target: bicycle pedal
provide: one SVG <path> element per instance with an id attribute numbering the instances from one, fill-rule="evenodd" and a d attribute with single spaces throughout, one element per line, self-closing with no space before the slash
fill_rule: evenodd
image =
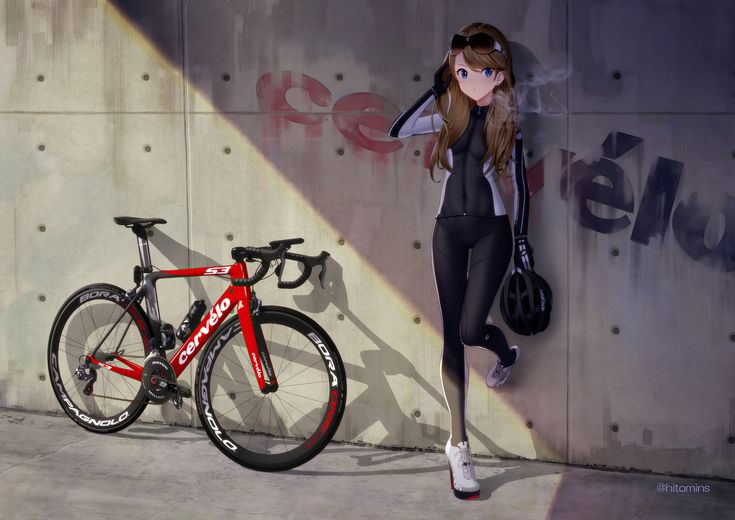
<path id="1" fill-rule="evenodd" d="M 190 398 L 192 397 L 192 393 L 191 389 L 186 383 L 178 382 L 177 381 L 177 386 L 176 395 L 177 395 L 183 398 Z"/>

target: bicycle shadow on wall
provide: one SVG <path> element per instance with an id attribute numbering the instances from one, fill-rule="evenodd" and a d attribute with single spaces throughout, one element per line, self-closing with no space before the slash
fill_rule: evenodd
<path id="1" fill-rule="evenodd" d="M 400 424 L 400 439 L 411 438 L 427 439 L 427 444 L 444 444 L 450 433 L 445 429 L 419 421 L 415 416 L 404 413 L 391 387 L 388 376 L 402 375 L 413 381 L 446 411 L 444 396 L 420 374 L 408 358 L 379 336 L 350 310 L 342 266 L 334 258 L 329 257 L 324 291 L 318 284 L 315 273 L 309 280 L 312 289 L 308 295 L 293 295 L 294 305 L 302 311 L 317 314 L 325 312 L 331 303 L 378 349 L 362 350 L 359 355 L 364 365 L 344 364 L 349 379 L 363 384 L 366 388 L 347 405 L 342 422 L 346 439 L 350 439 L 378 423 L 388 432 L 377 446 L 397 445 L 395 425 Z M 325 453 L 352 452 L 356 464 L 365 470 L 355 471 L 308 471 L 296 469 L 288 470 L 293 473 L 314 475 L 405 474 L 440 471 L 444 469 L 443 464 L 417 469 L 376 469 L 380 465 L 416 457 L 416 452 L 359 454 L 365 449 L 358 446 L 329 448 Z M 184 257 L 184 253 L 190 254 L 192 266 L 219 265 L 220 262 L 188 248 L 157 229 L 150 242 L 170 261 Z M 221 387 L 218 391 L 223 399 L 231 398 L 233 415 L 226 419 L 225 429 L 234 428 L 255 409 L 241 405 L 253 397 L 246 395 L 242 388 L 229 388 Z M 302 351 L 286 342 L 269 340 L 283 360 L 295 360 L 299 367 L 307 368 L 320 361 L 317 355 Z M 502 449 L 478 428 L 468 421 L 467 428 L 491 452 L 501 457 L 518 458 L 515 454 Z M 231 374 L 249 373 L 242 359 L 229 358 L 223 368 Z M 212 305 L 199 278 L 187 279 L 194 296 Z M 277 428 L 287 428 L 280 416 L 287 411 L 271 406 L 266 412 L 269 417 L 275 417 Z M 518 468 L 514 461 L 487 463 L 478 458 L 479 466 Z M 524 469 L 514 476 L 520 478 L 551 473 L 548 471 Z M 497 487 L 508 480 L 513 480 L 512 475 L 500 479 L 497 475 L 490 478 L 498 481 L 494 484 L 488 482 L 487 486 Z M 308 415 L 320 409 L 312 406 L 311 410 L 305 409 L 301 421 L 307 421 Z M 307 423 L 296 421 L 293 426 L 294 432 Z M 368 408 L 372 413 L 358 413 Z M 375 407 L 374 403 L 380 403 L 381 407 Z"/>
<path id="2" fill-rule="evenodd" d="M 395 423 L 395 417 L 401 416 L 403 420 L 402 428 L 405 437 L 418 433 L 414 438 L 424 438 L 442 446 L 449 436 L 449 431 L 427 424 L 418 422 L 414 416 L 405 414 L 401 409 L 395 396 L 391 391 L 387 376 L 402 375 L 412 380 L 446 411 L 446 404 L 443 394 L 430 384 L 428 380 L 419 373 L 409 359 L 370 329 L 363 321 L 350 310 L 341 265 L 331 256 L 329 262 L 326 290 L 322 290 L 313 280 L 309 280 L 313 287 L 310 294 L 293 296 L 295 304 L 302 311 L 316 313 L 324 312 L 331 303 L 349 320 L 376 346 L 379 350 L 363 350 L 360 354 L 365 367 L 349 365 L 348 377 L 365 384 L 367 388 L 354 400 L 347 407 L 364 405 L 369 408 L 371 403 L 382 403 L 381 409 L 375 411 L 381 415 L 354 414 L 350 416 L 352 432 L 360 433 L 376 422 L 380 422 L 388 430 L 390 425 Z M 517 458 L 516 454 L 504 450 L 472 423 L 467 420 L 467 429 L 491 452 L 501 457 Z M 390 432 L 378 445 L 382 445 L 390 436 Z"/>

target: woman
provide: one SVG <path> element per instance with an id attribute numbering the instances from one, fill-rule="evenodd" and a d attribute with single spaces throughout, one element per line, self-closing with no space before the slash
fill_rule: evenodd
<path id="1" fill-rule="evenodd" d="M 519 355 L 518 345 L 509 346 L 502 331 L 490 321 L 489 313 L 497 291 L 502 282 L 513 250 L 515 267 L 531 270 L 534 265 L 526 235 L 529 210 L 529 196 L 515 94 L 511 55 L 507 39 L 498 29 L 489 24 L 472 23 L 453 36 L 449 51 L 435 74 L 433 86 L 409 109 L 398 117 L 389 130 L 391 136 L 400 138 L 423 133 L 440 132 L 430 162 L 431 177 L 436 166 L 446 170 L 439 208 L 435 222 L 432 246 L 432 260 L 442 316 L 444 341 L 441 368 L 442 385 L 451 417 L 451 436 L 445 447 L 454 495 L 463 499 L 479 497 L 479 485 L 476 479 L 465 427 L 465 403 L 466 381 L 464 345 L 484 347 L 496 353 L 498 360 L 485 379 L 489 387 L 497 387 L 505 382 Z M 514 226 L 512 235 L 509 220 L 494 179 L 495 175 L 512 177 L 514 188 Z M 420 115 L 434 101 L 439 114 Z"/>

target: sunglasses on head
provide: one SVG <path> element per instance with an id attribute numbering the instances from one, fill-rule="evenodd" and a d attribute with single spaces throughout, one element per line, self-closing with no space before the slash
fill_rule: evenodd
<path id="1" fill-rule="evenodd" d="M 456 33 L 452 38 L 450 46 L 450 55 L 455 56 L 461 52 L 466 46 L 470 46 L 475 52 L 482 54 L 489 54 L 497 50 L 506 56 L 500 44 L 491 36 L 485 33 L 476 33 L 470 36 L 464 36 Z"/>

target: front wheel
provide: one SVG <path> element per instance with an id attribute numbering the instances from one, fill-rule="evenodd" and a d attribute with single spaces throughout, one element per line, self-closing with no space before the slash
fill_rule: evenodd
<path id="1" fill-rule="evenodd" d="M 287 308 L 270 306 L 261 308 L 260 323 L 278 383 L 278 391 L 266 394 L 261 393 L 248 354 L 238 317 L 230 318 L 209 342 L 199 362 L 196 381 L 196 403 L 200 419 L 214 445 L 232 460 L 251 469 L 263 471 L 282 471 L 305 463 L 319 453 L 334 435 L 343 414 L 346 400 L 346 376 L 341 358 L 333 342 L 322 328 L 307 316 Z"/>

